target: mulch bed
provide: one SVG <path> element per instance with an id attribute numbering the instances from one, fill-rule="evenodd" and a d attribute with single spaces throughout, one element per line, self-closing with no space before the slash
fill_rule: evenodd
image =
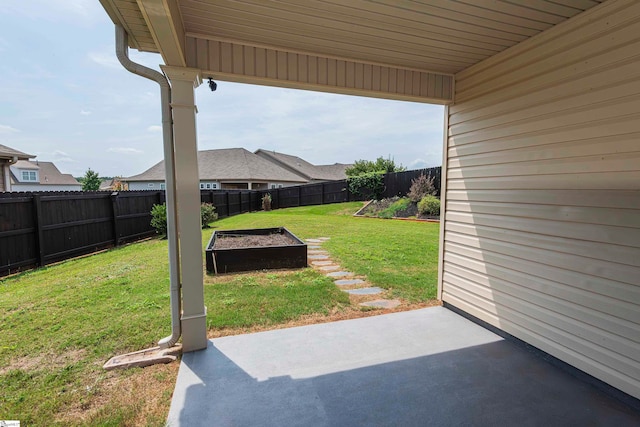
<path id="1" fill-rule="evenodd" d="M 399 199 L 399 197 L 394 197 L 392 198 L 387 198 L 380 200 L 373 200 L 359 211 L 357 212 L 356 216 L 379 218 L 378 213 L 383 211 L 386 209 Z M 429 216 L 423 216 L 418 213 L 417 204 L 411 203 L 406 209 L 402 210 L 396 211 L 394 219 L 403 219 L 428 220 L 430 221 L 439 220 L 439 217 Z"/>
<path id="2" fill-rule="evenodd" d="M 268 235 L 221 235 L 216 237 L 214 245 L 214 249 L 229 249 L 253 247 L 276 246 L 284 246 L 298 244 L 298 242 L 283 234 L 272 234 Z"/>

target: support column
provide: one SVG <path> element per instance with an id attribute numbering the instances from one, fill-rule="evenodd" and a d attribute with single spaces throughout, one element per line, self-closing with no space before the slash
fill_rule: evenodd
<path id="1" fill-rule="evenodd" d="M 180 252 L 180 267 L 182 295 L 182 308 L 181 323 L 183 351 L 187 352 L 207 348 L 206 313 L 203 290 L 203 267 L 199 179 L 197 155 L 196 112 L 194 88 L 201 84 L 201 77 L 197 69 L 163 66 L 162 69 L 170 81 L 172 97 L 171 101 L 175 147 L 175 180 L 177 212 L 177 223 Z"/>

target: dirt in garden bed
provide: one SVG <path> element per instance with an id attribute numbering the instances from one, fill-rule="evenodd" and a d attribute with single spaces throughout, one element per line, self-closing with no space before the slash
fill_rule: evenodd
<path id="1" fill-rule="evenodd" d="M 229 249 L 253 247 L 278 246 L 283 246 L 299 244 L 299 242 L 284 234 L 254 235 L 226 235 L 222 234 L 215 237 L 214 249 Z"/>

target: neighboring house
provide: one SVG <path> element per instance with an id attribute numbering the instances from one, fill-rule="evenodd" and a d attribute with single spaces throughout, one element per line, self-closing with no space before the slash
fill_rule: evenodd
<path id="1" fill-rule="evenodd" d="M 336 163 L 332 165 L 314 165 L 304 160 L 299 157 L 262 149 L 258 149 L 255 154 L 280 166 L 306 179 L 309 183 L 313 182 L 332 181 L 346 179 L 345 169 L 351 166 L 351 164 L 346 164 Z"/>
<path id="2" fill-rule="evenodd" d="M 35 156 L 28 154 L 0 144 L 0 192 L 7 192 L 12 191 L 11 184 L 11 173 L 10 166 L 21 160 L 28 160 L 35 157 Z"/>
<path id="3" fill-rule="evenodd" d="M 82 191 L 82 186 L 71 174 L 62 174 L 52 162 L 21 160 L 10 165 L 10 175 L 11 191 Z"/>
<path id="4" fill-rule="evenodd" d="M 198 151 L 198 167 L 200 178 L 200 189 L 265 189 L 305 184 L 309 180 L 277 164 L 242 148 L 225 149 Z M 128 186 L 129 190 L 156 190 L 165 188 L 165 173 L 164 162 L 163 160 L 141 174 L 122 179 Z"/>

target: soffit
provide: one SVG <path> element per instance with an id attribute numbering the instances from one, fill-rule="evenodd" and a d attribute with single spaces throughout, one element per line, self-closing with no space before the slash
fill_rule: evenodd
<path id="1" fill-rule="evenodd" d="M 319 1 L 297 0 L 177 0 L 185 33 L 190 37 L 318 55 L 434 72 L 453 74 L 498 53 L 598 4 L 600 0 L 425 0 L 420 1 L 392 0 L 327 0 Z"/>

